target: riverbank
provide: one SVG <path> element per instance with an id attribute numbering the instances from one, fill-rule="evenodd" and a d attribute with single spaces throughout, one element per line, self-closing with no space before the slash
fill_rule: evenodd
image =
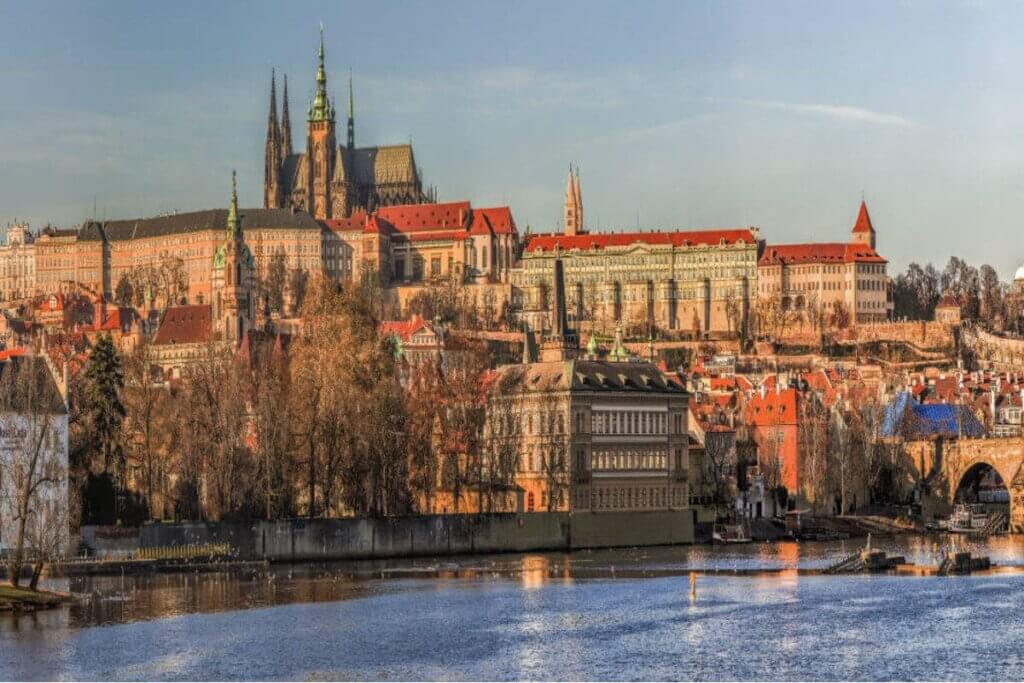
<path id="1" fill-rule="evenodd" d="M 22 587 L 16 587 L 6 583 L 0 583 L 0 612 L 11 611 L 20 612 L 54 608 L 68 602 L 72 599 L 66 594 L 40 590 L 33 591 Z"/>

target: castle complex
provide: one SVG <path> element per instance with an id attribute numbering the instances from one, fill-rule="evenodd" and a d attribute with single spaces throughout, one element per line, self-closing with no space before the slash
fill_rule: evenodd
<path id="1" fill-rule="evenodd" d="M 336 111 L 327 89 L 324 41 L 321 31 L 314 93 L 307 108 L 305 152 L 293 151 L 287 78 L 278 109 L 277 78 L 272 73 L 265 150 L 263 208 L 239 209 L 233 193 L 231 207 L 126 220 L 86 221 L 76 230 L 47 229 L 34 238 L 24 225 L 8 229 L 8 245 L 0 249 L 0 301 L 13 302 L 33 296 L 78 291 L 113 302 L 122 281 L 137 279 L 140 270 L 157 271 L 170 261 L 180 264 L 180 284 L 147 293 L 150 306 L 211 306 L 215 334 L 237 341 L 267 307 L 265 283 L 273 258 L 283 257 L 288 271 L 323 276 L 339 283 L 376 277 L 392 302 L 402 305 L 431 284 L 455 282 L 468 295 L 466 299 L 496 317 L 502 310 L 540 333 L 549 330 L 554 262 L 564 264 L 567 321 L 582 331 L 606 333 L 621 324 L 630 335 L 702 337 L 750 333 L 757 307 L 769 304 L 804 321 L 843 318 L 854 324 L 884 321 L 892 315 L 886 260 L 876 252 L 876 233 L 863 201 L 848 243 L 767 244 L 754 226 L 682 231 L 590 232 L 586 227 L 579 170 L 570 166 L 565 191 L 562 233 L 536 234 L 521 241 L 510 207 L 473 207 L 469 201 L 439 202 L 425 190 L 409 144 L 375 147 L 356 147 L 352 81 L 348 85 L 348 115 L 344 142 L 336 140 Z M 230 262 L 242 270 L 220 267 Z"/>
<path id="2" fill-rule="evenodd" d="M 431 199 L 424 193 L 411 144 L 374 147 L 355 147 L 354 101 L 351 76 L 349 80 L 347 130 L 345 144 L 338 144 L 335 132 L 336 112 L 333 102 L 328 96 L 323 35 L 321 31 L 314 95 L 307 109 L 306 152 L 293 152 L 287 82 L 285 78 L 280 122 L 277 116 L 276 84 L 272 73 L 265 156 L 264 207 L 269 208 L 292 208 L 305 211 L 318 219 L 345 218 L 357 210 L 371 211 L 381 206 L 422 203 Z"/>

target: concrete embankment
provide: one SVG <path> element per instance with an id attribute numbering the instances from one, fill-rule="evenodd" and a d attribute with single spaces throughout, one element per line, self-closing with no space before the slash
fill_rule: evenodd
<path id="1" fill-rule="evenodd" d="M 370 560 L 422 556 L 440 556 L 687 544 L 695 542 L 692 510 L 677 511 L 585 513 L 545 513 L 417 516 L 386 518 L 293 519 L 273 521 L 152 523 L 141 526 L 134 549 L 125 543 L 124 534 L 119 534 L 117 546 L 108 554 L 99 540 L 104 534 L 82 534 L 96 557 L 118 561 L 97 563 L 88 572 L 105 572 L 104 566 L 127 566 L 134 558 L 155 557 L 158 562 L 135 561 L 140 571 L 158 571 L 167 562 L 160 562 L 162 555 L 181 548 L 219 548 L 217 561 L 312 562 L 342 560 Z M 195 554 L 188 559 L 200 560 Z"/>

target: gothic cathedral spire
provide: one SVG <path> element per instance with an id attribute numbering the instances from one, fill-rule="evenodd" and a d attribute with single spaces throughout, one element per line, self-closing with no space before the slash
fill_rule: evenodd
<path id="1" fill-rule="evenodd" d="M 334 121 L 334 113 L 327 93 L 326 82 L 325 56 L 323 30 L 323 26 L 321 23 L 320 32 L 320 41 L 318 53 L 318 67 L 316 73 L 316 89 L 313 101 L 310 108 L 309 121 Z"/>
<path id="2" fill-rule="evenodd" d="M 276 74 L 272 69 L 272 77 L 265 149 L 264 207 L 269 208 L 279 208 L 282 203 L 280 176 L 281 160 L 280 132 L 277 119 L 276 86 Z M 285 104 L 285 112 L 287 112 L 287 104 Z"/>
<path id="3" fill-rule="evenodd" d="M 569 235 L 583 234 L 582 205 L 578 171 L 575 172 L 570 164 L 566 188 L 564 210 L 564 234 Z"/>
<path id="4" fill-rule="evenodd" d="M 350 69 L 348 86 L 349 86 L 348 112 L 347 127 L 347 145 L 348 149 L 354 149 L 354 102 L 352 78 L 351 69 Z"/>
<path id="5" fill-rule="evenodd" d="M 282 162 L 293 153 L 289 109 L 288 86 L 287 74 L 285 74 L 284 79 L 282 105 L 282 114 L 279 137 L 280 141 L 280 157 Z"/>
<path id="6" fill-rule="evenodd" d="M 318 53 L 318 65 L 316 73 L 316 92 L 310 105 L 307 126 L 306 163 L 308 164 L 309 192 L 306 209 L 317 219 L 331 219 L 334 212 L 332 193 L 333 171 L 338 150 L 335 135 L 335 112 L 327 93 L 323 27 L 321 23 L 320 42 Z"/>

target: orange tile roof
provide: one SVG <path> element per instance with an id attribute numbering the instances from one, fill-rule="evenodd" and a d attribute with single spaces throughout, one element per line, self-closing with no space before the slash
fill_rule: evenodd
<path id="1" fill-rule="evenodd" d="M 425 321 L 417 314 L 414 314 L 411 319 L 407 321 L 401 320 L 385 320 L 380 323 L 380 331 L 381 335 L 395 334 L 402 342 L 408 342 L 414 334 L 426 325 Z"/>
<path id="2" fill-rule="evenodd" d="M 865 201 L 862 199 L 855 225 L 852 232 L 857 233 L 873 233 L 874 231 L 868 212 Z"/>
<path id="3" fill-rule="evenodd" d="M 795 425 L 797 421 L 797 389 L 790 388 L 779 391 L 771 390 L 766 391 L 763 399 L 760 393 L 754 393 L 747 403 L 746 408 L 746 423 L 756 426 L 768 426 Z"/>
<path id="4" fill-rule="evenodd" d="M 327 228 L 333 232 L 345 232 L 360 231 L 364 229 L 367 219 L 367 215 L 365 211 L 360 210 L 352 213 L 352 215 L 346 218 L 328 219 L 322 221 Z"/>
<path id="5" fill-rule="evenodd" d="M 723 241 L 726 245 L 745 244 L 755 244 L 756 241 L 750 228 L 713 230 L 661 232 L 597 233 L 578 235 L 536 235 L 531 238 L 526 248 L 528 252 L 552 251 L 557 248 L 563 250 L 581 249 L 582 250 L 630 247 L 635 244 L 644 244 L 650 246 L 669 246 L 678 248 L 683 247 L 720 245 Z"/>
<path id="6" fill-rule="evenodd" d="M 376 213 L 378 220 L 397 232 L 406 233 L 420 230 L 463 229 L 468 225 L 471 204 L 467 201 L 439 204 L 421 204 L 388 206 L 379 208 Z"/>
<path id="7" fill-rule="evenodd" d="M 872 263 L 888 263 L 875 250 L 866 245 L 860 245 L 840 243 L 806 243 L 804 244 L 770 245 L 766 246 L 758 264 L 759 266 L 778 265 L 867 262 Z"/>

